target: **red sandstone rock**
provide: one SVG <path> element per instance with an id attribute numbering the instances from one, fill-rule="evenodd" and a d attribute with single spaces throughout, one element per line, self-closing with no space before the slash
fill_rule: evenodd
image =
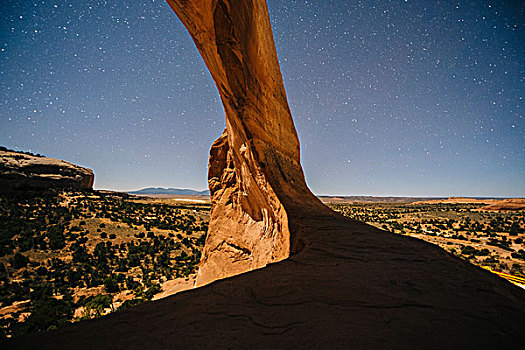
<path id="1" fill-rule="evenodd" d="M 226 116 L 226 131 L 214 144 L 211 149 L 208 179 L 212 204 L 212 210 L 209 230 L 197 279 L 199 285 L 254 269 L 286 258 L 302 244 L 297 230 L 290 224 L 291 214 L 329 211 L 308 189 L 300 163 L 299 142 L 287 101 L 272 34 L 266 2 L 259 0 L 191 0 L 167 0 L 187 28 L 211 73 L 221 96 Z"/>
<path id="2" fill-rule="evenodd" d="M 525 198 L 510 198 L 498 201 L 497 201 L 487 206 L 480 208 L 481 210 L 494 211 L 521 211 L 525 210 Z"/>

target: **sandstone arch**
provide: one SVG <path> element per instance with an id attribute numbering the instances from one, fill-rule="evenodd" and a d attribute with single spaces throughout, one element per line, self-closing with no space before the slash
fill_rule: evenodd
<path id="1" fill-rule="evenodd" d="M 282 96 L 277 99 L 281 107 L 274 107 L 265 90 L 260 98 L 249 94 L 255 75 L 249 60 L 244 58 L 246 43 L 232 41 L 221 44 L 235 47 L 226 57 L 237 56 L 241 69 L 231 77 L 243 77 L 240 81 L 227 79 L 214 42 L 214 27 L 201 31 L 196 29 L 212 20 L 216 6 L 227 6 L 225 12 L 233 11 L 232 20 L 243 29 L 253 29 L 239 18 L 238 7 L 246 3 L 258 5 L 258 10 L 244 7 L 253 21 L 263 18 L 257 11 L 266 11 L 264 1 L 169 0 L 196 38 L 200 51 L 208 53 L 207 64 L 212 66 L 226 110 L 228 130 L 213 145 L 210 157 L 210 184 L 214 202 L 211 226 L 234 229 L 238 244 L 222 231 L 211 231 L 207 244 L 207 260 L 203 261 L 206 274 L 200 276 L 201 283 L 235 273 L 235 269 L 251 269 L 293 254 L 287 259 L 260 269 L 101 318 L 82 322 L 52 331 L 28 335 L 7 344 L 7 348 L 26 349 L 99 349 L 190 348 L 266 349 L 327 348 L 382 349 L 430 348 L 435 349 L 471 349 L 524 348 L 525 296 L 522 290 L 489 272 L 462 261 L 434 245 L 419 240 L 392 234 L 332 213 L 308 192 L 299 163 L 297 139 L 283 140 L 277 136 L 280 124 L 293 128 L 282 131 L 294 136 L 293 125 Z M 265 77 L 260 88 L 275 88 L 285 94 L 280 82 Z M 257 250 L 263 259 L 243 259 Z M 237 101 L 232 91 L 240 91 L 244 102 Z M 276 250 L 272 243 L 282 243 L 281 250 Z M 274 114 L 284 106 L 285 115 Z M 217 14 L 217 18 L 228 19 L 228 15 Z M 225 258 L 226 268 L 217 263 Z M 257 100 L 271 105 L 256 105 Z M 286 143 L 296 148 L 287 150 Z"/>
<path id="2" fill-rule="evenodd" d="M 300 216 L 312 212 L 329 214 L 330 210 L 321 203 L 308 189 L 300 163 L 300 146 L 288 104 L 275 48 L 266 1 L 262 0 L 168 0 L 169 4 L 187 28 L 206 64 L 220 93 L 226 116 L 226 129 L 223 134 L 212 146 L 210 153 L 208 178 L 212 204 L 209 230 L 196 283 L 202 285 L 217 279 L 245 272 L 286 258 L 306 243 L 306 238 L 301 236 L 299 227 L 294 224 Z"/>

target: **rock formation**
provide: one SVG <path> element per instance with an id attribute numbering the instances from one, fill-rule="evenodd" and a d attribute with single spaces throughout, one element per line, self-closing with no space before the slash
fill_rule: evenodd
<path id="1" fill-rule="evenodd" d="M 306 185 L 300 162 L 299 143 L 287 101 L 272 34 L 266 2 L 262 0 L 167 0 L 170 5 L 187 28 L 211 73 L 221 96 L 226 116 L 226 131 L 213 145 L 210 154 L 208 179 L 212 204 L 212 209 L 209 230 L 196 283 L 201 285 L 217 279 L 248 271 L 287 258 L 291 251 L 298 250 L 304 243 L 297 229 L 291 224 L 292 216 L 309 212 L 330 212 L 311 192 Z"/>
<path id="2" fill-rule="evenodd" d="M 481 210 L 494 211 L 507 211 L 505 210 L 514 211 L 525 211 L 525 198 L 509 198 L 503 200 L 497 201 L 481 208 Z"/>
<path id="3" fill-rule="evenodd" d="M 464 349 L 525 348 L 525 293 L 521 289 L 494 275 L 457 258 L 438 247 L 423 241 L 393 234 L 343 217 L 329 211 L 314 198 L 306 186 L 299 162 L 299 148 L 281 82 L 272 41 L 266 6 L 264 0 L 168 0 L 192 34 L 219 88 L 227 115 L 227 131 L 213 145 L 210 157 L 210 187 L 213 203 L 212 220 L 200 277 L 200 283 L 269 264 L 262 268 L 98 319 L 81 322 L 53 331 L 30 335 L 0 345 L 4 348 L 23 349 L 147 349 L 152 348 L 217 349 Z"/>
<path id="4" fill-rule="evenodd" d="M 12 193 L 40 191 L 44 191 L 53 188 L 59 188 L 68 187 L 89 189 L 93 187 L 94 175 L 92 170 L 72 164 L 68 162 L 51 158 L 13 151 L 2 148 L 0 151 L 0 193 Z"/>

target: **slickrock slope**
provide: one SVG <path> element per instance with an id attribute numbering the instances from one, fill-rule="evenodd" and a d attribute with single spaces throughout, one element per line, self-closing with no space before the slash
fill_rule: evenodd
<path id="1" fill-rule="evenodd" d="M 208 179 L 212 204 L 212 209 L 208 235 L 196 283 L 202 285 L 214 280 L 254 269 L 287 258 L 291 252 L 296 251 L 304 245 L 305 238 L 289 223 L 294 215 L 329 211 L 311 192 L 306 185 L 300 162 L 299 143 L 287 101 L 274 43 L 266 2 L 262 0 L 167 0 L 188 30 L 212 75 L 221 97 L 226 115 L 226 131 L 213 145 L 210 154 Z"/>
<path id="2" fill-rule="evenodd" d="M 7 348 L 23 349 L 265 349 L 523 349 L 525 345 L 525 291 L 490 273 L 456 258 L 438 247 L 422 241 L 392 234 L 342 217 L 311 216 L 303 222 L 305 233 L 317 237 L 312 244 L 288 259 L 248 273 L 222 280 L 123 312 L 119 312 L 97 320 L 81 322 L 59 330 L 23 338 L 7 344 Z"/>
<path id="3" fill-rule="evenodd" d="M 32 191 L 39 191 L 51 188 L 58 187 L 92 188 L 94 180 L 94 175 L 92 170 L 72 164 L 68 162 L 51 158 L 31 155 L 23 153 L 6 150 L 0 150 L 0 193 L 12 193 Z"/>

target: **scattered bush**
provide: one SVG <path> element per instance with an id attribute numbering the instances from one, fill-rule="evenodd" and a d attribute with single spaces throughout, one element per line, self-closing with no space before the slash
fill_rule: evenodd
<path id="1" fill-rule="evenodd" d="M 26 267 L 29 262 L 29 258 L 24 255 L 20 253 L 16 253 L 12 259 L 11 262 L 11 266 L 12 264 L 13 268 L 18 269 L 25 267 Z"/>
<path id="2" fill-rule="evenodd" d="M 23 324 L 26 333 L 50 330 L 64 324 L 69 323 L 73 315 L 74 309 L 72 305 L 69 301 L 51 298 L 47 298 L 36 302 L 32 308 L 31 313 L 27 320 Z"/>

